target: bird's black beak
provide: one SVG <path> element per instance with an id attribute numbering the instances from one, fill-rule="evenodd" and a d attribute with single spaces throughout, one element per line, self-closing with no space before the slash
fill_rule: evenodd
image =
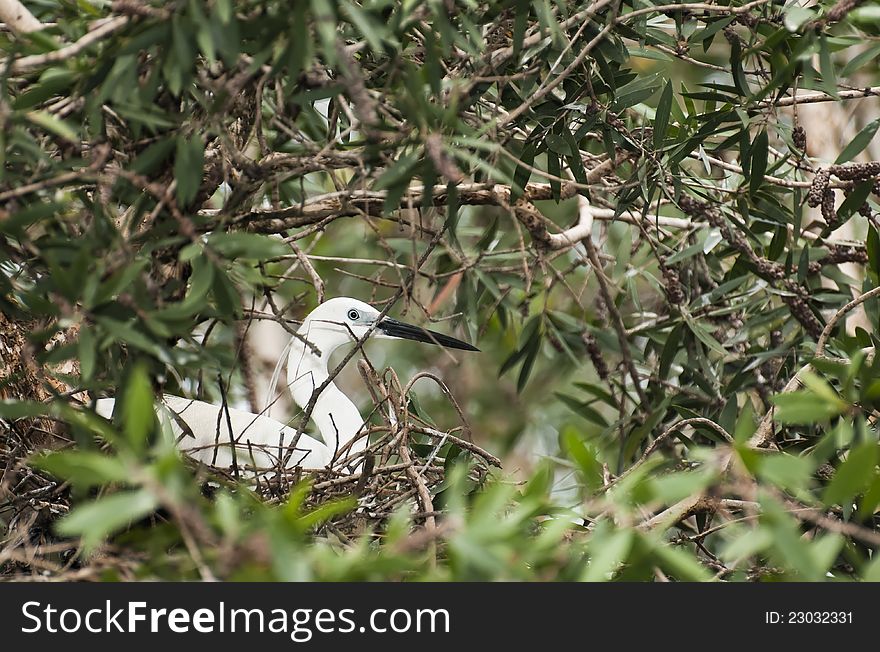
<path id="1" fill-rule="evenodd" d="M 408 339 L 426 343 L 434 344 L 449 348 L 471 351 L 479 351 L 479 349 L 465 342 L 446 335 L 388 318 L 384 318 L 377 326 L 379 330 L 389 337 Z"/>

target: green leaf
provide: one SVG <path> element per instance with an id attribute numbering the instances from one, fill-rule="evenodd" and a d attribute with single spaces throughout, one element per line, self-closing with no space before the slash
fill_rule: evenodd
<path id="1" fill-rule="evenodd" d="M 381 26 L 376 24 L 369 14 L 365 12 L 354 2 L 346 1 L 342 6 L 343 11 L 348 15 L 352 22 L 367 41 L 371 49 L 377 53 L 381 53 L 385 50 L 382 45 L 381 32 Z"/>
<path id="2" fill-rule="evenodd" d="M 524 358 L 517 381 L 517 392 L 521 393 L 527 382 L 531 372 L 538 353 L 540 349 L 541 339 L 541 329 L 535 331 L 535 336 L 528 342 L 524 348 L 525 354 Z"/>
<path id="3" fill-rule="evenodd" d="M 842 151 L 835 161 L 835 164 L 841 164 L 849 161 L 853 159 L 867 147 L 880 127 L 880 117 L 869 123 L 862 129 L 854 137 Z"/>
<path id="4" fill-rule="evenodd" d="M 696 494 L 703 490 L 715 479 L 716 475 L 713 470 L 702 469 L 695 471 L 683 471 L 670 473 L 654 478 L 650 484 L 653 491 L 652 497 L 665 503 L 670 504 Z"/>
<path id="5" fill-rule="evenodd" d="M 328 64 L 332 66 L 336 63 L 337 31 L 337 19 L 333 4 L 328 0 L 311 0 L 311 6 L 317 31 L 322 44 L 324 56 Z"/>
<path id="6" fill-rule="evenodd" d="M 147 436 L 154 427 L 155 411 L 151 383 L 145 369 L 142 365 L 136 365 L 130 375 L 123 394 L 123 406 L 122 423 L 124 433 L 129 444 L 137 451 L 143 450 Z"/>
<path id="7" fill-rule="evenodd" d="M 838 217 L 843 221 L 847 220 L 863 205 L 870 195 L 875 181 L 871 179 L 859 183 L 851 190 L 837 210 Z"/>
<path id="8" fill-rule="evenodd" d="M 768 159 L 768 136 L 766 130 L 762 130 L 756 137 L 751 146 L 751 173 L 749 181 L 749 192 L 751 196 L 754 196 L 760 188 L 764 181 L 764 176 L 766 172 Z"/>
<path id="9" fill-rule="evenodd" d="M 692 556 L 680 549 L 665 545 L 657 545 L 653 551 L 661 569 L 680 581 L 693 582 L 709 582 L 712 578 L 711 573 Z"/>
<path id="10" fill-rule="evenodd" d="M 823 494 L 823 502 L 827 505 L 842 504 L 847 502 L 868 486 L 873 479 L 878 459 L 878 442 L 870 441 L 861 444 L 851 449 L 846 459 L 837 469 L 834 476 Z"/>
<path id="11" fill-rule="evenodd" d="M 866 245 L 870 268 L 872 272 L 880 277 L 880 235 L 877 230 L 873 225 L 869 225 Z"/>
<path id="12" fill-rule="evenodd" d="M 822 90 L 834 98 L 839 99 L 837 88 L 837 82 L 833 63 L 827 38 L 823 35 L 819 39 L 819 57 L 821 77 L 821 84 Z"/>
<path id="13" fill-rule="evenodd" d="M 233 9 L 232 0 L 217 0 L 216 5 L 216 9 L 220 20 L 224 23 L 228 23 L 231 19 L 233 15 Z"/>
<path id="14" fill-rule="evenodd" d="M 200 135 L 194 134 L 189 138 L 178 137 L 176 145 L 176 154 L 174 168 L 175 179 L 177 183 L 176 192 L 178 201 L 181 206 L 186 206 L 195 199 L 201 185 L 204 159 L 204 147 Z"/>
<path id="15" fill-rule="evenodd" d="M 865 520 L 873 515 L 880 504 L 880 476 L 875 475 L 872 480 L 869 487 L 865 491 L 859 506 L 857 517 L 860 520 Z"/>
<path id="16" fill-rule="evenodd" d="M 131 479 L 129 468 L 118 458 L 102 453 L 90 451 L 69 450 L 71 451 L 55 452 L 32 458 L 31 463 L 34 467 L 41 469 L 83 488 L 88 488 L 116 482 L 125 482 Z"/>
<path id="17" fill-rule="evenodd" d="M 84 380 L 89 381 L 94 374 L 96 358 L 96 351 L 94 334 L 92 329 L 88 328 L 83 328 L 79 330 L 78 341 L 78 350 L 80 365 L 80 372 Z"/>
<path id="18" fill-rule="evenodd" d="M 780 453 L 760 458 L 759 469 L 759 475 L 768 481 L 784 489 L 796 489 L 804 487 L 809 483 L 815 468 L 815 462 L 807 457 L 799 457 Z"/>
<path id="19" fill-rule="evenodd" d="M 666 85 L 657 106 L 653 130 L 653 141 L 655 149 L 660 149 L 665 139 L 667 131 L 673 98 L 673 90 L 672 81 L 668 81 Z"/>
<path id="20" fill-rule="evenodd" d="M 873 63 L 880 57 L 880 44 L 875 44 L 861 52 L 847 62 L 840 72 L 840 76 L 845 78 L 850 76 L 860 68 L 866 64 Z M 878 18 L 880 18 L 880 12 L 878 12 Z M 851 13 L 848 17 L 852 17 Z"/>
<path id="21" fill-rule="evenodd" d="M 153 512 L 159 504 L 156 498 L 150 491 L 142 490 L 117 493 L 74 508 L 67 516 L 57 523 L 56 528 L 59 534 L 66 536 L 80 536 L 85 550 L 89 552 L 110 534 L 121 529 L 133 521 L 143 518 Z"/>
<path id="22" fill-rule="evenodd" d="M 33 111 L 25 114 L 26 118 L 35 125 L 64 139 L 72 143 L 79 143 L 80 139 L 75 129 L 65 121 L 60 119 L 45 111 Z"/>
<path id="23" fill-rule="evenodd" d="M 165 162 L 175 148 L 175 140 L 169 138 L 158 141 L 152 144 L 142 151 L 133 162 L 131 166 L 131 171 L 137 174 L 148 175 L 156 171 L 159 166 Z"/>
<path id="24" fill-rule="evenodd" d="M 865 582 L 880 582 L 880 555 L 875 555 L 871 562 L 865 568 L 862 575 L 862 580 Z"/>
<path id="25" fill-rule="evenodd" d="M 725 349 L 709 331 L 707 327 L 697 321 L 691 316 L 685 312 L 682 313 L 688 326 L 695 336 L 705 345 L 711 350 L 723 356 L 728 353 Z"/>
<path id="26" fill-rule="evenodd" d="M 40 402 L 34 401 L 7 399 L 2 399 L 0 402 L 0 418 L 11 420 L 25 418 L 32 418 L 46 415 L 50 413 L 51 407 L 48 405 Z"/>
<path id="27" fill-rule="evenodd" d="M 581 476 L 588 488 L 592 491 L 602 486 L 602 468 L 595 451 L 583 442 L 574 429 L 568 428 L 563 433 L 563 445 L 568 455 L 578 466 L 581 472 Z"/>
<path id="28" fill-rule="evenodd" d="M 211 233 L 207 240 L 207 245 L 226 258 L 233 260 L 240 258 L 244 258 L 256 260 L 265 260 L 281 256 L 290 253 L 290 249 L 282 240 L 263 234 L 239 232 L 218 232 Z"/>
<path id="29" fill-rule="evenodd" d="M 807 581 L 818 581 L 822 576 L 824 570 L 819 568 L 814 554 L 809 543 L 803 539 L 797 523 L 777 501 L 772 499 L 761 500 L 764 513 L 762 517 L 767 523 L 772 534 L 772 551 L 777 561 L 786 568 L 791 569 Z"/>
<path id="30" fill-rule="evenodd" d="M 614 112 L 618 112 L 624 109 L 635 105 L 651 97 L 657 91 L 662 81 L 660 74 L 655 74 L 651 75 L 640 76 L 617 90 L 616 96 L 609 109 Z"/>
<path id="31" fill-rule="evenodd" d="M 847 408 L 847 404 L 839 399 L 831 401 L 822 399 L 812 392 L 801 391 L 777 395 L 770 399 L 776 406 L 773 416 L 775 420 L 785 424 L 808 425 L 818 422 L 824 422 L 840 414 Z"/>
<path id="32" fill-rule="evenodd" d="M 16 110 L 22 110 L 34 107 L 48 100 L 73 84 L 77 76 L 71 71 L 60 68 L 51 68 L 41 75 L 39 83 L 28 88 L 14 99 L 11 107 Z"/>
<path id="33" fill-rule="evenodd" d="M 745 96 L 749 95 L 750 91 L 748 83 L 743 68 L 743 62 L 742 51 L 739 39 L 735 39 L 730 46 L 730 61 L 731 69 L 734 85 L 740 95 Z"/>
<path id="34" fill-rule="evenodd" d="M 784 23 L 787 29 L 791 32 L 796 32 L 807 22 L 813 19 L 814 13 L 811 9 L 795 5 L 789 5 L 784 11 Z"/>
<path id="35" fill-rule="evenodd" d="M 555 396 L 569 407 L 573 411 L 586 419 L 603 427 L 607 427 L 608 423 L 600 413 L 589 405 L 589 402 L 583 402 L 569 396 L 559 393 L 554 393 Z"/>
<path id="36" fill-rule="evenodd" d="M 595 537 L 591 542 L 590 549 L 591 553 L 589 563 L 581 579 L 586 582 L 606 581 L 627 558 L 635 542 L 635 531 L 622 529 L 602 538 Z"/>

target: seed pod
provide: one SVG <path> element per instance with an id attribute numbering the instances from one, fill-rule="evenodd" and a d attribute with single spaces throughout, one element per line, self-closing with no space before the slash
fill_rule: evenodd
<path id="1" fill-rule="evenodd" d="M 829 170 L 824 168 L 818 170 L 815 175 L 811 186 L 807 196 L 807 202 L 810 207 L 818 207 L 822 202 L 824 193 L 829 182 L 830 174 Z"/>
<path id="2" fill-rule="evenodd" d="M 798 149 L 802 151 L 806 151 L 807 145 L 807 136 L 806 132 L 802 126 L 796 126 L 792 133 L 792 139 L 794 144 Z"/>
<path id="3" fill-rule="evenodd" d="M 843 165 L 836 165 L 829 167 L 829 172 L 844 181 L 857 180 L 865 180 L 880 175 L 880 162 L 875 161 L 870 162 L 849 164 Z"/>
<path id="4" fill-rule="evenodd" d="M 548 331 L 544 334 L 546 338 L 554 349 L 559 353 L 563 353 L 564 351 L 563 345 L 554 333 Z"/>
<path id="5" fill-rule="evenodd" d="M 826 188 L 822 195 L 821 209 L 822 215 L 829 227 L 835 228 L 840 224 L 840 220 L 835 210 L 835 194 L 832 189 Z"/>
<path id="6" fill-rule="evenodd" d="M 608 367 L 604 360 L 601 350 L 594 336 L 590 333 L 585 331 L 581 336 L 587 352 L 598 375 L 601 380 L 607 380 L 609 373 Z"/>
<path id="7" fill-rule="evenodd" d="M 670 304 L 677 305 L 681 304 L 685 299 L 685 294 L 681 284 L 678 272 L 673 268 L 664 266 L 662 272 L 664 279 L 667 298 Z"/>
<path id="8" fill-rule="evenodd" d="M 783 297 L 783 301 L 788 305 L 792 315 L 814 339 L 818 339 L 822 332 L 823 328 L 804 300 L 799 296 Z"/>
<path id="9" fill-rule="evenodd" d="M 764 278 L 776 280 L 782 280 L 785 276 L 785 271 L 783 267 L 777 263 L 768 260 L 764 258 L 758 258 L 755 262 L 755 264 L 758 274 Z"/>

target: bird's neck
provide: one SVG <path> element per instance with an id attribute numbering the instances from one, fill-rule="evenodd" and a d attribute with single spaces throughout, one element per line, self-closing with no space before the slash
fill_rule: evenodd
<path id="1" fill-rule="evenodd" d="M 319 394 L 312 409 L 311 418 L 321 434 L 327 448 L 334 454 L 361 431 L 364 423 L 357 407 L 333 382 L 329 382 Z M 294 338 L 288 360 L 287 377 L 289 387 L 294 400 L 299 407 L 307 410 L 315 391 L 328 381 L 329 375 L 328 367 L 331 350 L 322 350 L 320 356 L 298 338 Z M 366 438 L 362 438 L 350 448 L 349 453 L 359 452 L 366 446 Z"/>

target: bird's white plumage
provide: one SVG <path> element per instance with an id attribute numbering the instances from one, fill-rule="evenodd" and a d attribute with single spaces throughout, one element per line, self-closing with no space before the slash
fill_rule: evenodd
<path id="1" fill-rule="evenodd" d="M 196 400 L 164 394 L 157 414 L 174 435 L 180 449 L 199 461 L 224 470 L 234 466 L 243 473 L 297 466 L 306 469 L 323 469 L 338 459 L 363 451 L 368 439 L 362 433 L 364 422 L 356 406 L 329 378 L 329 360 L 334 351 L 367 335 L 378 338 L 394 338 L 376 327 L 380 313 L 373 307 L 356 299 L 341 297 L 328 300 L 313 310 L 305 319 L 289 346 L 287 380 L 293 399 L 300 408 L 307 409 L 317 388 L 328 383 L 316 398 L 310 417 L 323 438 L 323 442 L 302 433 L 296 439 L 297 429 L 267 416 Z M 98 399 L 96 411 L 106 418 L 112 417 L 115 399 Z M 437 342 L 437 336 L 456 346 L 456 341 L 436 333 L 421 331 L 418 339 Z M 417 338 L 408 332 L 398 337 Z M 399 327 L 414 328 L 394 322 Z"/>

